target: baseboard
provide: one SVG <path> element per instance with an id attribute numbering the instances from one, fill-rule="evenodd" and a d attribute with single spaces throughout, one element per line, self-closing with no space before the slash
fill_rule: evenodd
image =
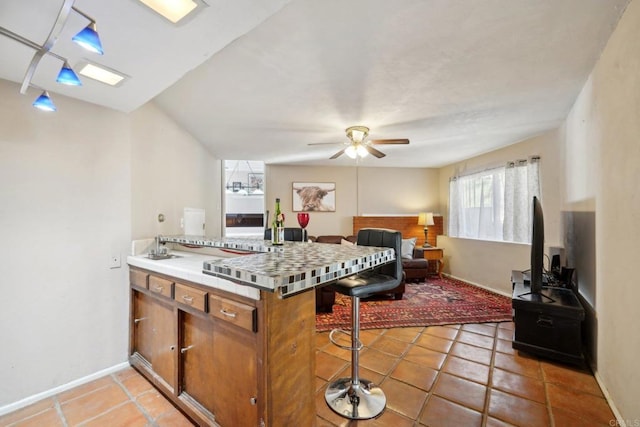
<path id="1" fill-rule="evenodd" d="M 443 272 L 443 276 L 449 277 L 453 279 L 461 281 L 480 288 L 490 291 L 494 293 L 509 297 L 510 298 L 512 297 L 512 293 L 508 292 L 500 291 L 478 283 L 472 282 L 467 279 L 457 277 L 449 274 L 444 274 Z"/>
<path id="2" fill-rule="evenodd" d="M 102 377 L 129 367 L 129 362 L 124 362 L 102 370 L 101 370 L 89 375 L 72 381 L 62 385 L 28 397 L 7 405 L 0 407 L 0 416 L 16 411 L 41 400 L 47 398 Z"/>
<path id="3" fill-rule="evenodd" d="M 597 370 L 593 370 L 595 379 L 599 386 L 604 396 L 604 397 L 612 411 L 616 419 L 616 426 L 621 427 L 627 427 L 627 421 L 624 419 L 614 403 Z"/>

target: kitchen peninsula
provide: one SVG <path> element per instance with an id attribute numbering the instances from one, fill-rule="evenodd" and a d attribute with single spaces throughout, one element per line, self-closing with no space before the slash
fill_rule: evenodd
<path id="1" fill-rule="evenodd" d="M 236 239 L 211 239 L 187 236 L 161 237 L 160 242 L 174 246 L 174 257 L 163 260 L 151 260 L 145 254 L 129 255 L 131 294 L 130 344 L 130 363 L 199 425 L 248 426 L 314 425 L 316 417 L 315 402 L 315 293 L 313 288 L 394 260 L 393 249 L 296 242 L 286 242 L 281 247 L 262 240 Z M 215 248 L 216 254 L 204 254 L 187 250 L 175 251 L 179 247 Z"/>

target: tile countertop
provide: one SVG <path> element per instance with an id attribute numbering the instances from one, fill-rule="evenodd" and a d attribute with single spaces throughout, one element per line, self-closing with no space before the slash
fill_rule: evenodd
<path id="1" fill-rule="evenodd" d="M 282 298 L 395 260 L 395 251 L 391 248 L 299 242 L 286 242 L 280 246 L 273 246 L 270 242 L 263 240 L 236 238 L 227 238 L 213 239 L 197 236 L 163 236 L 161 242 L 245 251 L 252 252 L 232 258 L 220 258 L 204 255 L 200 255 L 204 261 L 201 265 L 200 271 L 219 279 L 225 279 L 252 289 L 261 289 L 278 293 Z M 153 263 L 160 262 L 148 260 Z"/>

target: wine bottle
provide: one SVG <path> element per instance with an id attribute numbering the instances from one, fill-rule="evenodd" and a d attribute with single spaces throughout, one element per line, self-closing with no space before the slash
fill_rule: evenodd
<path id="1" fill-rule="evenodd" d="M 273 223 L 272 224 L 272 245 L 282 245 L 284 241 L 284 215 L 281 211 L 280 204 L 280 199 L 276 197 L 276 203 Z"/>

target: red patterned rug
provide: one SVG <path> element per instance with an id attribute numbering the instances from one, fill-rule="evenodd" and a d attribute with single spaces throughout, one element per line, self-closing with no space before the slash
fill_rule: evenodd
<path id="1" fill-rule="evenodd" d="M 384 297 L 361 301 L 360 314 L 360 329 L 368 329 L 474 323 L 510 321 L 512 317 L 511 298 L 483 289 L 455 279 L 431 277 L 424 283 L 408 283 L 402 300 L 395 300 L 391 297 Z M 326 331 L 334 328 L 351 329 L 351 298 L 336 292 L 336 301 L 333 307 L 333 313 L 321 313 L 316 315 L 316 331 Z"/>

